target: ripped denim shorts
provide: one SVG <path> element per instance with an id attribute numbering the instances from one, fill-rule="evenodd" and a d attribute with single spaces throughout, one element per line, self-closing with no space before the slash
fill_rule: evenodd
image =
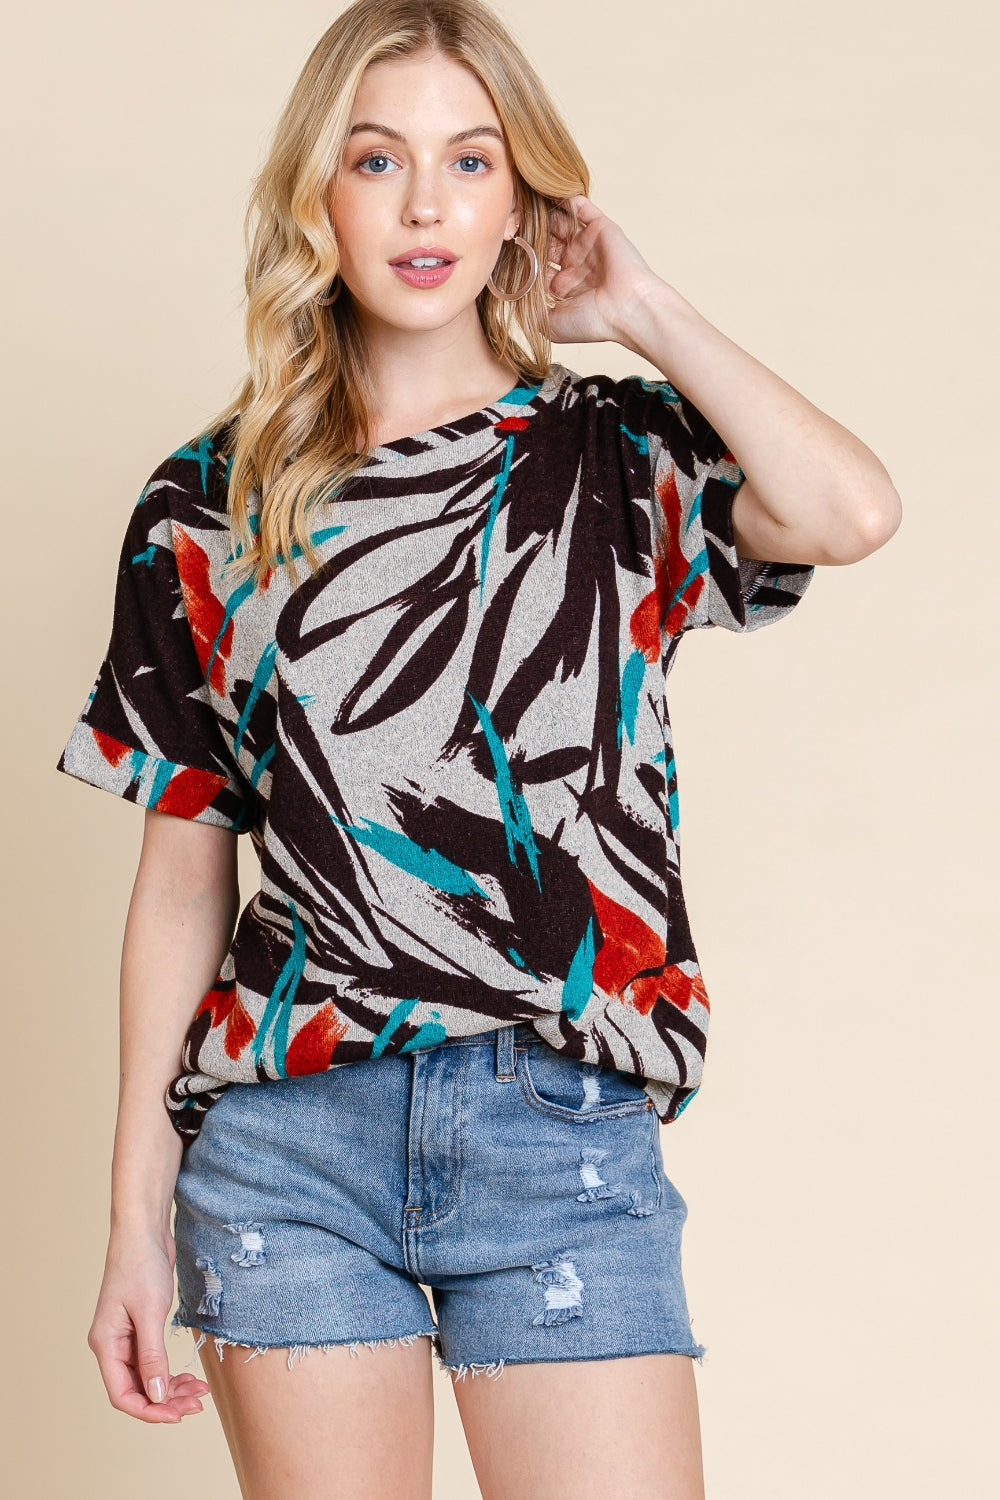
<path id="1" fill-rule="evenodd" d="M 440 1368 L 461 1379 L 468 1371 L 496 1376 L 510 1363 L 603 1359 L 666 1352 L 702 1358 L 706 1350 L 693 1340 L 681 1270 L 681 1235 L 688 1207 L 664 1172 L 658 1118 L 638 1079 L 557 1053 L 524 1022 L 299 1077 L 230 1086 L 205 1114 L 199 1134 L 186 1146 L 175 1191 L 178 1307 L 171 1326 L 201 1330 L 196 1351 L 211 1333 L 220 1360 L 225 1346 L 288 1350 L 288 1363 L 316 1348 L 406 1343 L 429 1337 Z"/>

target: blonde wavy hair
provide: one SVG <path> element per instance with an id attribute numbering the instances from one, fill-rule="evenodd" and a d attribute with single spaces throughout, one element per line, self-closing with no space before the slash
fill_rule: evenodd
<path id="1" fill-rule="evenodd" d="M 313 511 L 334 495 L 371 454 L 374 389 L 367 350 L 346 285 L 328 306 L 316 302 L 339 274 L 339 255 L 329 212 L 329 188 L 343 161 L 354 102 L 364 71 L 373 61 L 433 50 L 469 67 L 491 97 L 505 135 L 515 182 L 521 234 L 532 245 L 543 267 L 549 257 L 550 219 L 557 202 L 578 222 L 566 199 L 589 192 L 588 168 L 539 77 L 500 20 L 481 0 L 355 0 L 319 39 L 296 82 L 279 120 L 268 157 L 255 180 L 246 215 L 246 339 L 250 367 L 238 395 L 204 432 L 228 460 L 228 507 L 234 546 L 227 568 L 259 585 L 272 568 L 286 564 L 298 580 L 293 558 L 303 555 L 314 572 L 319 561 L 311 536 Z M 481 324 L 493 354 L 516 367 L 519 380 L 543 380 L 552 363 L 544 278 L 540 273 L 531 291 L 517 302 L 501 301 L 484 286 L 476 301 Z M 492 274 L 495 285 L 510 291 L 523 283 L 525 258 L 517 245 L 507 241 Z M 525 344 L 511 336 L 511 321 L 518 323 Z"/>

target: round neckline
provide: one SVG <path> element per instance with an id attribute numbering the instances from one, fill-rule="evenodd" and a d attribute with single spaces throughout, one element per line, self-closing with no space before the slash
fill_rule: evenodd
<path id="1" fill-rule="evenodd" d="M 371 450 L 369 461 L 378 462 L 380 454 L 390 454 L 396 457 L 409 457 L 427 451 L 428 447 L 440 448 L 461 440 L 489 426 L 495 426 L 497 408 L 510 407 L 509 415 L 522 414 L 533 409 L 546 390 L 558 382 L 562 367 L 553 361 L 544 379 L 528 386 L 519 380 L 502 395 L 486 405 L 449 421 L 431 427 L 378 445 Z"/>

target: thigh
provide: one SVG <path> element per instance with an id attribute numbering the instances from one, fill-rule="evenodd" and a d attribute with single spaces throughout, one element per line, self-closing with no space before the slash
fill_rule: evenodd
<path id="1" fill-rule="evenodd" d="M 700 1428 L 693 1359 L 681 1354 L 657 1354 L 614 1359 L 507 1365 L 500 1380 L 456 1381 L 454 1388 L 470 1452 L 484 1500 L 605 1500 L 609 1495 L 642 1496 L 644 1500 L 704 1500 Z"/>
<path id="2" fill-rule="evenodd" d="M 433 1369 L 428 1339 L 422 1338 L 410 1342 L 353 1351 L 344 1345 L 307 1349 L 308 1357 L 290 1364 L 274 1348 L 261 1358 L 241 1347 L 224 1346 L 221 1361 L 205 1344 L 202 1362 L 245 1500 L 431 1500 L 433 1437 Z"/>

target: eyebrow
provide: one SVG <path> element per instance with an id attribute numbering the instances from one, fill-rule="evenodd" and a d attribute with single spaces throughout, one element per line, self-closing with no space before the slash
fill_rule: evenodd
<path id="1" fill-rule="evenodd" d="M 476 137 L 487 136 L 493 137 L 503 144 L 503 134 L 493 125 L 480 125 L 459 132 L 448 138 L 446 144 L 450 146 Z M 407 140 L 402 133 L 386 125 L 375 122 L 361 122 L 352 126 L 349 132 L 349 138 L 366 131 L 380 134 L 403 143 Z"/>

